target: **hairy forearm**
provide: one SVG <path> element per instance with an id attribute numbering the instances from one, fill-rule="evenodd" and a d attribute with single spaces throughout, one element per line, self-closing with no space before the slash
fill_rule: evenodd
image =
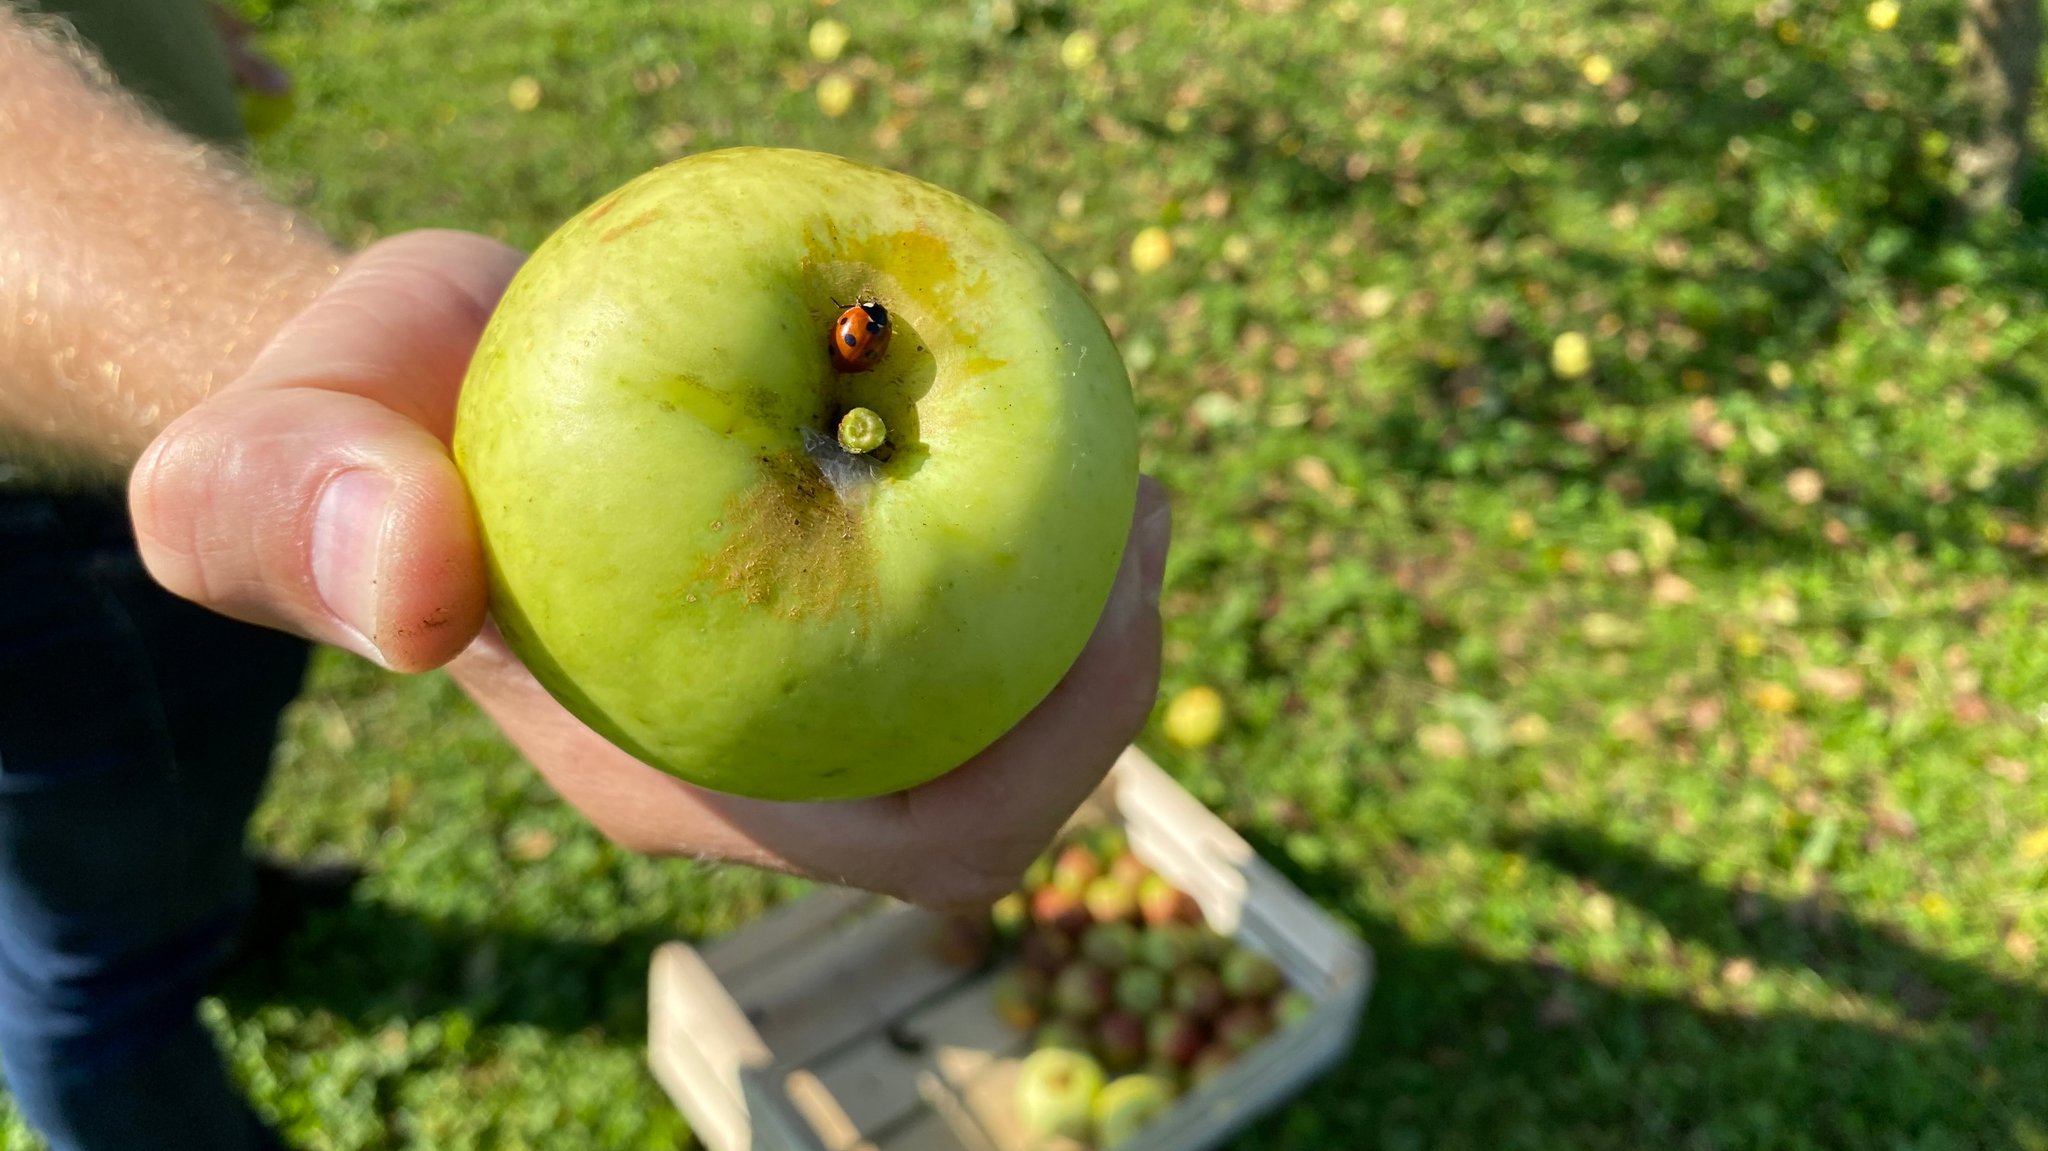
<path id="1" fill-rule="evenodd" d="M 229 157 L 178 133 L 138 107 L 51 26 L 13 12 L 0 0 L 0 300 L 0 462 L 60 481 L 103 482 L 120 478 L 163 426 L 240 372 L 275 331 L 329 283 L 342 258 L 336 247 L 296 215 L 269 201 Z"/>

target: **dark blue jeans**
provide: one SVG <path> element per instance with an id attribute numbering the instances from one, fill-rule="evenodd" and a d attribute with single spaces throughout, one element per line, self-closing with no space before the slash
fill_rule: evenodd
<path id="1" fill-rule="evenodd" d="M 57 1151 L 230 1150 L 280 1147 L 235 1090 L 195 1010 L 210 978 L 233 945 L 253 896 L 245 827 L 266 780 L 280 711 L 299 691 L 308 652 L 303 642 L 212 614 L 162 591 L 142 569 L 120 498 L 64 498 L 0 493 L 0 1065 L 9 1094 Z"/>

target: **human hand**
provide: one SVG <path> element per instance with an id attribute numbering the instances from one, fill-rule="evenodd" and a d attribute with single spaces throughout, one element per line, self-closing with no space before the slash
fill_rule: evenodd
<path id="1" fill-rule="evenodd" d="M 1047 700 L 1012 731 L 950 774 L 907 792 L 861 801 L 801 805 L 744 799 L 698 789 L 629 757 L 571 716 L 525 670 L 487 621 L 487 579 L 467 493 L 447 451 L 461 378 L 493 307 L 523 258 L 517 251 L 467 232 L 414 232 L 385 241 L 358 255 L 325 293 L 278 334 L 245 374 L 175 420 L 145 453 L 131 477 L 130 501 L 145 562 L 164 586 L 221 613 L 347 648 L 400 672 L 444 667 L 565 799 L 616 842 L 634 851 L 739 862 L 895 895 L 930 907 L 968 908 L 1002 895 L 1096 785 L 1150 714 L 1159 672 L 1158 594 L 1170 529 L 1167 503 L 1157 484 L 1142 480 L 1129 545 L 1108 604 L 1082 656 Z"/>

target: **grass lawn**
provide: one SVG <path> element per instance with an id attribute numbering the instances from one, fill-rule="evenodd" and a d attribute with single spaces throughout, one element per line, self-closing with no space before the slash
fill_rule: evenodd
<path id="1" fill-rule="evenodd" d="M 279 0 L 268 40 L 303 85 L 300 115 L 257 151 L 274 188 L 351 243 L 419 225 L 477 228 L 529 246 L 583 203 L 669 156 L 738 143 L 833 149 L 954 187 L 1017 222 L 1092 290 L 1124 346 L 1142 408 L 1145 464 L 1177 494 L 1166 691 L 1213 683 L 1231 704 L 1224 738 L 1198 754 L 1144 741 L 1176 775 L 1378 950 L 1381 980 L 1355 1052 L 1243 1148 L 2048 1148 L 2048 642 L 2048 506 L 2040 492 L 2048 457 L 2048 222 L 1961 237 L 1942 220 L 1955 2 L 1908 3 L 1895 28 L 1873 29 L 1860 2 L 1683 0 L 1427 3 L 1099 0 L 998 35 L 983 3 Z M 688 1133 L 643 1067 L 645 961 L 657 941 L 727 931 L 800 884 L 613 851 L 560 805 L 441 676 L 399 680 L 329 656 L 294 713 L 256 833 L 278 852 L 360 858 L 375 869 L 358 905 L 316 921 L 287 969 L 207 1005 L 259 1104 L 307 1148 L 677 1148 Z M 836 63 L 811 58 L 806 28 L 829 11 L 853 32 Z M 1156 224 L 1174 240 L 1163 268 L 1133 267 L 1132 238 Z M 827 73 L 852 80 L 851 106 L 830 118 L 816 96 Z M 0 1101 L 0 1147 L 32 1146 Z"/>

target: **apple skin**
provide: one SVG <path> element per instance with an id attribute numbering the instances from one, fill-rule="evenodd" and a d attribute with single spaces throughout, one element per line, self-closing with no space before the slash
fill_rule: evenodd
<path id="1" fill-rule="evenodd" d="M 1079 948 L 1084 957 L 1112 971 L 1122 969 L 1132 961 L 1141 942 L 1141 938 L 1136 929 L 1127 923 L 1114 922 L 1097 924 L 1087 929 L 1080 937 Z"/>
<path id="2" fill-rule="evenodd" d="M 1284 987 L 1284 975 L 1270 958 L 1241 944 L 1230 949 L 1221 964 L 1220 977 L 1227 991 L 1233 998 L 1241 1000 L 1266 1000 Z"/>
<path id="3" fill-rule="evenodd" d="M 1134 1071 L 1146 1058 L 1148 1037 L 1146 1021 L 1138 1014 L 1120 1009 L 1113 1009 L 1096 1020 L 1096 1052 L 1106 1069 L 1119 1072 Z"/>
<path id="4" fill-rule="evenodd" d="M 1055 978 L 1049 995 L 1053 1010 L 1062 1017 L 1079 1022 L 1088 1022 L 1113 1007 L 1114 981 L 1107 970 L 1090 961 L 1083 960 L 1065 967 Z"/>
<path id="5" fill-rule="evenodd" d="M 1020 1120 L 1027 1130 L 1040 1137 L 1057 1136 L 1084 1139 L 1091 1135 L 1093 1105 L 1107 1078 L 1100 1064 L 1089 1055 L 1061 1047 L 1049 1047 L 1037 1050 L 1023 1061 L 1017 1085 L 1017 1108 Z"/>
<path id="6" fill-rule="evenodd" d="M 1021 963 L 1036 970 L 1051 979 L 1078 953 L 1074 936 L 1055 926 L 1041 926 L 1024 936 L 1019 945 L 1019 955 Z"/>
<path id="7" fill-rule="evenodd" d="M 1124 1075 L 1109 1081 L 1097 1092 L 1092 1108 L 1094 1144 L 1105 1151 L 1125 1145 L 1173 1105 L 1176 1095 L 1175 1085 L 1166 1079 L 1140 1073 Z"/>
<path id="8" fill-rule="evenodd" d="M 757 799 L 811 801 L 890 794 L 933 779 L 979 753 L 1041 703 L 1074 663 L 1102 613 L 1123 553 L 1137 492 L 1137 426 L 1128 374 L 1103 322 L 1074 280 L 992 213 L 932 184 L 834 156 L 786 149 L 734 148 L 685 157 L 634 179 L 578 213 L 534 250 L 493 312 L 462 384 L 451 447 L 476 509 L 495 622 L 513 651 L 568 711 L 634 757 L 702 788 Z M 880 300 L 893 318 L 889 351 L 872 372 L 833 371 L 826 338 L 842 301 Z M 840 415 L 858 405 L 882 415 L 890 438 L 866 465 L 829 441 Z"/>
<path id="9" fill-rule="evenodd" d="M 1054 861 L 1051 879 L 1052 885 L 1079 897 L 1084 895 L 1088 886 L 1102 875 L 1101 863 L 1093 851 L 1081 844 L 1074 844 L 1063 848 Z"/>
<path id="10" fill-rule="evenodd" d="M 1179 1068 L 1189 1067 L 1202 1050 L 1208 1038 L 1207 1029 L 1198 1017 L 1183 1011 L 1172 1011 L 1153 1015 L 1148 1028 L 1148 1049 L 1154 1059 Z"/>
<path id="11" fill-rule="evenodd" d="M 1169 997 L 1175 1008 L 1189 1013 L 1201 1019 L 1213 1018 L 1229 1008 L 1229 1000 L 1220 980 L 1212 969 L 1191 962 L 1177 969 L 1170 978 Z"/>
<path id="12" fill-rule="evenodd" d="M 1144 966 L 1130 966 L 1118 973 L 1113 997 L 1118 1006 L 1143 1016 L 1148 1016 L 1160 1010 L 1167 997 L 1167 977 L 1157 969 Z"/>

